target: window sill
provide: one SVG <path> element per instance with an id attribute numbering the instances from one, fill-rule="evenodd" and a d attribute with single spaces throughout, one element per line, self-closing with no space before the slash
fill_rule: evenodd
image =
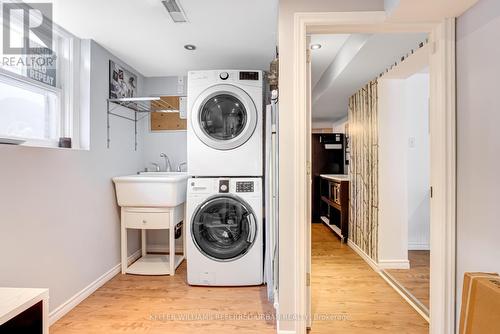
<path id="1" fill-rule="evenodd" d="M 90 149 L 86 148 L 65 148 L 54 146 L 31 145 L 24 144 L 20 145 L 14 145 L 10 144 L 0 143 L 0 147 L 26 148 L 33 149 L 42 149 L 57 150 L 78 151 L 90 151 Z"/>
<path id="2" fill-rule="evenodd" d="M 2 142 L 0 139 L 0 146 L 18 147 L 31 148 L 47 149 L 68 150 L 85 151 L 89 151 L 89 149 L 77 147 L 68 148 L 60 147 L 58 146 L 58 142 L 54 141 L 46 140 L 32 140 L 19 138 L 15 138 L 21 140 L 26 140 L 21 143 L 17 143 Z M 10 139 L 14 139 L 14 138 L 7 138 Z"/>

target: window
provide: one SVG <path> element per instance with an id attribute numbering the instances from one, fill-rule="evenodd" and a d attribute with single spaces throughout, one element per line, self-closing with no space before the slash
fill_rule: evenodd
<path id="1" fill-rule="evenodd" d="M 60 92 L 56 89 L 50 89 L 30 84 L 2 75 L 0 78 L 0 136 L 11 137 L 17 137 L 30 140 L 41 140 L 55 143 L 60 136 L 61 132 L 60 120 Z"/>
<path id="2" fill-rule="evenodd" d="M 72 137 L 73 147 L 78 147 L 79 142 L 78 133 L 78 103 L 76 99 L 79 88 L 79 40 L 70 34 L 54 24 L 52 48 L 53 52 L 52 63 L 39 66 L 33 61 L 40 55 L 3 55 L 0 67 L 0 138 L 19 138 L 27 141 L 24 145 L 33 146 L 58 147 L 59 137 Z M 10 33 L 12 44 L 19 40 L 23 31 L 20 18 L 11 17 Z M 32 42 L 37 45 L 36 35 Z"/>

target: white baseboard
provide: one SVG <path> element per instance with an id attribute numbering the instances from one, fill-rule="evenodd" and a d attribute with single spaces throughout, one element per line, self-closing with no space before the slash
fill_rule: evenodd
<path id="1" fill-rule="evenodd" d="M 405 259 L 407 260 L 380 260 L 378 261 L 378 265 L 379 269 L 409 269 L 410 265 L 409 260 Z"/>
<path id="2" fill-rule="evenodd" d="M 377 263 L 365 253 L 362 249 L 358 247 L 355 243 L 348 239 L 348 246 L 356 252 L 360 257 L 364 259 L 367 263 L 375 272 L 379 273 L 380 271 L 380 269 Z"/>
<path id="3" fill-rule="evenodd" d="M 408 244 L 408 250 L 430 250 L 430 244 L 428 243 L 410 242 Z"/>
<path id="4" fill-rule="evenodd" d="M 121 264 L 119 263 L 94 281 L 86 287 L 77 293 L 65 302 L 52 311 L 49 315 L 49 326 L 53 324 L 69 312 L 80 303 L 88 297 L 99 288 L 115 276 L 121 272 Z M 141 250 L 139 249 L 128 257 L 128 264 L 132 263 L 141 257 Z"/>
<path id="5" fill-rule="evenodd" d="M 296 334 L 296 332 L 292 330 L 291 331 L 285 330 L 279 330 L 278 328 L 277 333 L 280 334 Z"/>

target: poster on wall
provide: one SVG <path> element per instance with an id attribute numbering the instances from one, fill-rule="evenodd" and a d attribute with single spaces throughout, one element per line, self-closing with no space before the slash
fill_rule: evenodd
<path id="1" fill-rule="evenodd" d="M 137 96 L 137 76 L 111 60 L 109 62 L 109 99 L 126 98 L 131 98 Z"/>

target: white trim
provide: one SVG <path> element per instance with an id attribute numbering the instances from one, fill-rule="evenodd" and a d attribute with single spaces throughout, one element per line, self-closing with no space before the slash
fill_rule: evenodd
<path id="1" fill-rule="evenodd" d="M 119 263 L 94 281 L 83 289 L 74 295 L 62 304 L 49 313 L 49 326 L 52 325 L 69 312 L 84 300 L 110 280 L 115 276 L 121 272 L 121 264 Z M 141 257 L 141 248 L 128 257 L 128 262 L 129 264 L 135 261 Z"/>
<path id="2" fill-rule="evenodd" d="M 295 247 L 292 253 L 283 254 L 279 256 L 296 258 L 296 266 L 292 269 L 294 286 L 294 310 L 296 315 L 306 315 L 306 303 L 307 289 L 306 284 L 307 258 L 307 225 L 309 221 L 307 214 L 307 163 L 307 150 L 305 144 L 310 136 L 307 119 L 311 117 L 307 109 L 306 78 L 306 37 L 308 33 L 351 33 L 362 32 L 366 33 L 387 32 L 430 32 L 429 40 L 432 46 L 430 67 L 431 83 L 431 182 L 434 192 L 431 202 L 431 263 L 430 320 L 430 334 L 453 334 L 455 326 L 455 217 L 456 204 L 455 191 L 456 187 L 455 152 L 456 141 L 455 126 L 455 42 L 454 19 L 447 19 L 442 22 L 404 23 L 385 22 L 385 12 L 336 12 L 334 13 L 294 13 L 293 68 L 293 90 L 290 94 L 293 108 L 290 112 L 290 117 L 293 121 L 294 140 L 290 142 L 294 151 L 294 174 L 290 184 L 294 184 L 292 200 L 287 206 L 294 218 L 287 228 L 293 229 Z M 305 321 L 296 321 L 295 326 L 297 334 L 306 333 Z M 290 271 L 285 274 L 290 277 Z"/>
<path id="3" fill-rule="evenodd" d="M 408 249 L 409 251 L 416 250 L 430 250 L 430 246 L 429 242 L 409 242 L 408 245 Z"/>
<path id="4" fill-rule="evenodd" d="M 431 273 L 430 283 L 430 334 L 448 334 L 455 333 L 455 261 L 456 251 L 455 247 L 456 237 L 456 122 L 455 59 L 455 19 L 447 19 L 435 28 L 430 35 L 432 46 L 430 62 L 431 84 L 430 123 L 431 155 L 431 184 L 433 188 L 433 193 L 430 206 L 431 220 L 430 247 L 431 245 L 430 262 Z"/>
<path id="5" fill-rule="evenodd" d="M 370 257 L 360 248 L 353 242 L 349 239 L 347 243 L 348 243 L 348 246 L 364 260 L 376 273 L 380 273 L 380 269 L 377 263 Z"/>
<path id="6" fill-rule="evenodd" d="M 379 260 L 378 263 L 378 267 L 381 269 L 410 269 L 410 265 L 409 260 L 397 260 L 392 259 L 394 260 Z"/>
<path id="7" fill-rule="evenodd" d="M 282 330 L 277 330 L 277 333 L 280 334 L 296 334 L 296 331 Z"/>

